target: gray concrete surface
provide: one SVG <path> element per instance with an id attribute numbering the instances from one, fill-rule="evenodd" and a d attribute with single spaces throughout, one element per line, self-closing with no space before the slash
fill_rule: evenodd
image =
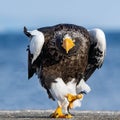
<path id="1" fill-rule="evenodd" d="M 53 120 L 53 118 L 49 118 L 49 115 L 54 111 L 52 110 L 24 110 L 8 111 L 10 110 L 6 111 L 2 110 L 0 112 L 0 120 Z M 73 120 L 120 120 L 120 111 L 72 111 L 70 112 L 74 114 L 74 117 L 70 119 Z"/>

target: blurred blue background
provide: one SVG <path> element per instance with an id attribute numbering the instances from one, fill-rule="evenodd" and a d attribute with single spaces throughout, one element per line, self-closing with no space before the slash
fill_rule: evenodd
<path id="1" fill-rule="evenodd" d="M 0 110 L 7 109 L 13 110 L 20 109 L 53 109 L 56 107 L 56 103 L 48 99 L 46 92 L 41 86 L 36 76 L 34 76 L 31 80 L 27 81 L 27 54 L 26 49 L 29 42 L 25 35 L 23 33 L 23 27 L 26 26 L 30 29 L 35 29 L 41 27 L 63 23 L 71 23 L 83 26 L 89 29 L 96 27 L 103 29 L 106 35 L 107 45 L 107 52 L 105 60 L 103 67 L 99 70 L 97 70 L 87 82 L 90 86 L 92 90 L 88 95 L 86 95 L 83 101 L 82 107 L 77 110 L 120 110 L 120 49 L 120 17 L 119 13 L 120 9 L 119 4 L 120 6 L 120 0 L 113 1 L 105 0 L 98 1 L 94 0 L 89 1 L 87 0 L 82 1 L 80 0 L 62 0 L 58 1 L 54 0 L 50 1 L 46 0 L 42 1 L 43 0 L 23 0 L 19 1 L 13 0 L 7 1 L 9 0 L 0 0 Z"/>

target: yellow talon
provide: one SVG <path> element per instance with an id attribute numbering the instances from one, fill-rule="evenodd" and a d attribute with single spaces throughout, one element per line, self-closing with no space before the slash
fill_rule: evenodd
<path id="1" fill-rule="evenodd" d="M 68 108 L 71 109 L 73 108 L 73 102 L 69 102 Z"/>
<path id="2" fill-rule="evenodd" d="M 72 115 L 70 114 L 63 114 L 62 112 L 62 108 L 59 106 L 58 106 L 54 113 L 53 113 L 49 116 L 52 118 L 72 118 Z"/>
<path id="3" fill-rule="evenodd" d="M 74 117 L 70 114 L 67 114 L 66 113 L 65 118 L 71 118 Z"/>
<path id="4" fill-rule="evenodd" d="M 68 107 L 69 109 L 73 108 L 73 102 L 78 99 L 82 99 L 83 97 L 83 95 L 81 94 L 74 95 L 70 94 L 67 94 L 66 98 L 68 99 L 69 103 Z"/>
<path id="5" fill-rule="evenodd" d="M 78 94 L 77 97 L 77 99 L 82 99 L 83 98 L 83 94 Z"/>
<path id="6" fill-rule="evenodd" d="M 60 106 L 58 106 L 54 113 L 51 114 L 50 117 L 55 118 L 60 118 L 58 117 L 63 116 L 62 109 Z"/>
<path id="7" fill-rule="evenodd" d="M 70 94 L 67 94 L 66 98 L 67 98 L 69 102 L 74 102 L 75 100 L 83 98 L 83 95 L 81 94 L 74 95 Z"/>

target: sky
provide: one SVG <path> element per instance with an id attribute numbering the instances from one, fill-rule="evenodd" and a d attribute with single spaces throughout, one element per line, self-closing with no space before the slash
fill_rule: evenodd
<path id="1" fill-rule="evenodd" d="M 105 29 L 120 29 L 120 13 L 119 15 L 120 9 L 120 0 L 0 0 L 0 32 L 3 31 L 12 30 L 19 31 L 24 28 L 22 26 L 26 26 L 30 28 L 37 28 L 45 26 L 53 25 L 61 23 L 70 23 L 80 25 L 89 28 L 93 27 L 97 27 Z"/>

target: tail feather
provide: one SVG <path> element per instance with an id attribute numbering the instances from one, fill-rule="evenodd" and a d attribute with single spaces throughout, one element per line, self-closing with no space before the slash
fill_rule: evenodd
<path id="1" fill-rule="evenodd" d="M 77 84 L 77 89 L 76 90 L 77 94 L 78 94 L 83 91 L 86 91 L 84 92 L 88 93 L 92 90 L 91 89 L 87 83 L 82 79 L 78 85 Z"/>

